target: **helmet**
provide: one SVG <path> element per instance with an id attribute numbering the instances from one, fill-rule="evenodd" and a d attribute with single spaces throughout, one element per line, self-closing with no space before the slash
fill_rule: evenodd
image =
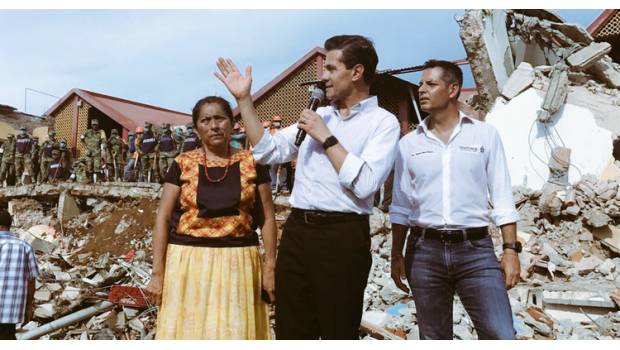
<path id="1" fill-rule="evenodd" d="M 275 116 L 272 116 L 271 120 L 274 121 L 280 121 L 281 123 L 282 119 L 280 116 L 277 115 L 273 115 Z"/>
<path id="2" fill-rule="evenodd" d="M 99 123 L 98 119 L 92 119 L 91 121 L 91 125 L 98 125 Z"/>
<path id="3" fill-rule="evenodd" d="M 144 129 L 141 127 L 136 127 L 135 132 L 136 134 L 140 133 L 144 133 Z"/>

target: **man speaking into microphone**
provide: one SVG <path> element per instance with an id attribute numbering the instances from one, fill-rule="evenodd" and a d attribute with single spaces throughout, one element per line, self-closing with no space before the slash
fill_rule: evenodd
<path id="1" fill-rule="evenodd" d="M 357 35 L 340 35 L 327 39 L 324 45 L 327 52 L 322 78 L 330 104 L 315 111 L 308 109 L 301 111 L 298 123 L 271 135 L 262 128 L 251 98 L 251 66 L 242 75 L 232 60 L 219 58 L 217 62 L 219 72 L 215 73 L 236 99 L 255 158 L 260 164 L 281 164 L 297 158 L 295 182 L 290 200 L 292 211 L 285 224 L 276 263 L 276 338 L 281 339 L 358 339 L 362 312 L 364 292 L 371 264 L 369 226 L 369 216 L 372 212 L 374 194 L 386 179 L 394 162 L 399 134 L 399 125 L 394 115 L 379 107 L 377 97 L 370 95 L 370 85 L 374 77 L 378 58 L 372 42 L 367 38 Z M 298 147 L 295 141 L 299 128 L 308 134 Z"/>

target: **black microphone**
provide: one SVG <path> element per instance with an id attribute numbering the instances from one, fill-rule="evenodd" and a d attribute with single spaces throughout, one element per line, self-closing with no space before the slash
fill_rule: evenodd
<path id="1" fill-rule="evenodd" d="M 316 84 L 312 90 L 308 108 L 313 111 L 316 111 L 318 107 L 322 104 L 325 98 L 325 83 L 321 81 Z M 295 143 L 296 146 L 300 146 L 306 136 L 306 131 L 299 129 L 296 136 Z"/>

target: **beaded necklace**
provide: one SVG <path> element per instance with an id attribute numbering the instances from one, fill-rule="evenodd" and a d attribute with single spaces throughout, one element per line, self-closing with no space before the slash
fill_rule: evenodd
<path id="1" fill-rule="evenodd" d="M 224 173 L 222 177 L 218 179 L 213 179 L 209 176 L 207 162 L 207 154 L 206 149 L 203 148 L 204 154 L 204 164 L 205 174 L 208 181 L 212 183 L 218 183 L 220 182 L 227 176 L 229 168 L 231 161 L 230 152 L 230 148 L 227 148 L 227 165 L 226 165 Z"/>

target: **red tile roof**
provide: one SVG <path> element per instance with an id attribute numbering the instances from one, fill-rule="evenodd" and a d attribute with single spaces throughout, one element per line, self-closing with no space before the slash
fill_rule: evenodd
<path id="1" fill-rule="evenodd" d="M 138 126 L 142 126 L 147 120 L 157 126 L 163 123 L 169 123 L 172 125 L 184 125 L 191 121 L 191 115 L 184 113 L 150 105 L 81 89 L 72 89 L 49 109 L 44 115 L 51 115 L 59 108 L 70 98 L 74 95 L 77 95 L 91 105 L 120 124 L 128 130 L 132 130 Z"/>
<path id="2" fill-rule="evenodd" d="M 618 10 L 616 9 L 609 9 L 605 10 L 589 25 L 587 29 L 588 33 L 589 33 L 594 36 L 613 16 Z"/>

